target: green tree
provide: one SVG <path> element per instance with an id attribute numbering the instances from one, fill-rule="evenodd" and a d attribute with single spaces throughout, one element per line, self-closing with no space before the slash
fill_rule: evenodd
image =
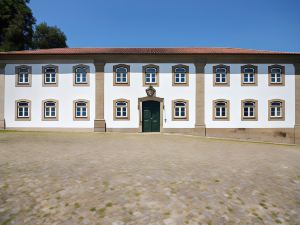
<path id="1" fill-rule="evenodd" d="M 0 0 L 0 51 L 8 51 L 30 49 L 32 42 L 33 30 L 33 26 L 35 23 L 35 18 L 33 17 L 31 9 L 27 5 L 30 0 Z"/>
<path id="2" fill-rule="evenodd" d="M 33 36 L 33 48 L 36 49 L 40 49 L 59 48 L 63 48 L 67 47 L 66 41 L 67 39 L 65 34 L 57 27 L 56 26 L 52 27 L 47 25 L 47 23 L 42 23 L 37 26 Z"/>

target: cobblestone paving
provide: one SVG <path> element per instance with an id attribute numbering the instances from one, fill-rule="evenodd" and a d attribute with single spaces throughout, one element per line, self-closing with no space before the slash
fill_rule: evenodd
<path id="1" fill-rule="evenodd" d="M 295 146 L 264 144 L 230 141 L 175 135 L 151 134 L 117 134 L 18 132 L 1 132 L 0 137 L 0 224 L 62 224 L 66 225 L 111 224 L 115 225 L 132 224 L 166 225 L 199 224 L 289 224 L 300 225 L 300 148 Z"/>

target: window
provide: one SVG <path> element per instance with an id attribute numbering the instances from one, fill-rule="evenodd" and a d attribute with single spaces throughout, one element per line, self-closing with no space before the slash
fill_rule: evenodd
<path id="1" fill-rule="evenodd" d="M 176 65 L 172 67 L 173 75 L 173 86 L 188 86 L 189 84 L 189 67 L 185 65 Z"/>
<path id="2" fill-rule="evenodd" d="M 53 66 L 49 65 L 50 66 L 44 66 L 43 69 L 43 86 L 57 86 L 57 78 L 58 68 L 57 66 Z"/>
<path id="3" fill-rule="evenodd" d="M 230 67 L 228 66 L 222 65 L 218 65 L 213 67 L 214 81 L 214 86 L 220 85 L 225 86 L 229 86 L 230 82 Z"/>
<path id="4" fill-rule="evenodd" d="M 173 103 L 173 120 L 188 120 L 188 101 L 186 100 L 174 100 Z"/>
<path id="5" fill-rule="evenodd" d="M 280 85 L 284 85 L 285 79 L 285 67 L 283 66 L 277 65 L 273 65 L 268 67 L 269 75 L 269 85 L 272 86 Z"/>
<path id="6" fill-rule="evenodd" d="M 118 100 L 114 100 L 113 105 L 114 103 L 114 120 L 128 120 L 130 119 L 129 114 L 130 116 L 130 101 L 125 99 L 116 99 Z"/>
<path id="7" fill-rule="evenodd" d="M 214 108 L 213 110 L 214 114 L 213 119 L 216 120 L 229 120 L 229 101 L 225 100 L 216 100 L 213 102 Z"/>
<path id="8" fill-rule="evenodd" d="M 255 100 L 246 100 L 242 101 L 242 120 L 257 120 L 257 101 Z"/>
<path id="9" fill-rule="evenodd" d="M 30 114 L 31 106 L 31 102 L 28 100 L 20 100 L 16 101 L 16 120 L 30 120 Z"/>
<path id="10" fill-rule="evenodd" d="M 31 67 L 24 65 L 22 66 L 17 66 L 15 70 L 16 70 L 16 86 L 31 86 Z"/>
<path id="11" fill-rule="evenodd" d="M 159 82 L 159 67 L 155 65 L 148 65 L 143 67 L 144 77 L 144 86 L 148 86 L 150 85 L 154 86 L 158 86 Z"/>
<path id="12" fill-rule="evenodd" d="M 73 67 L 73 85 L 76 86 L 89 86 L 90 69 L 89 66 L 80 64 Z"/>
<path id="13" fill-rule="evenodd" d="M 246 65 L 241 67 L 242 79 L 242 84 L 243 86 L 252 85 L 257 85 L 257 66 L 251 65 Z"/>
<path id="14" fill-rule="evenodd" d="M 78 100 L 74 101 L 74 120 L 89 120 L 89 101 L 85 100 Z"/>
<path id="15" fill-rule="evenodd" d="M 130 84 L 130 66 L 128 65 L 122 64 L 118 64 L 120 65 L 116 65 L 113 67 L 114 75 L 114 86 L 129 86 Z"/>
<path id="16" fill-rule="evenodd" d="M 43 120 L 57 120 L 58 118 L 58 102 L 55 100 L 46 100 L 44 101 L 43 102 Z"/>
<path id="17" fill-rule="evenodd" d="M 285 103 L 284 100 L 270 100 L 269 103 L 269 120 L 284 120 L 284 107 Z"/>

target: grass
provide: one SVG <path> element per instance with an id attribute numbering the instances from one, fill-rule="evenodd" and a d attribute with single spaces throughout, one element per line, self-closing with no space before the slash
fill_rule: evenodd
<path id="1" fill-rule="evenodd" d="M 76 202 L 74 205 L 74 206 L 76 209 L 80 208 L 80 204 Z"/>
<path id="2" fill-rule="evenodd" d="M 97 210 L 97 212 L 100 217 L 101 218 L 105 217 L 106 208 L 104 207 L 105 208 L 101 208 Z"/>
<path id="3" fill-rule="evenodd" d="M 112 207 L 114 205 L 110 202 L 106 204 L 106 207 Z"/>

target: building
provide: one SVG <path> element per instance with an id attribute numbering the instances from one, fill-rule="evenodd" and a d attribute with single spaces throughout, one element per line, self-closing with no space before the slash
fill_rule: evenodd
<path id="1" fill-rule="evenodd" d="M 105 132 L 150 132 L 191 133 L 204 136 L 237 138 L 290 143 L 300 143 L 300 53 L 275 52 L 227 48 L 68 48 L 59 49 L 7 52 L 0 52 L 0 129 L 39 130 L 52 130 L 75 129 Z"/>

